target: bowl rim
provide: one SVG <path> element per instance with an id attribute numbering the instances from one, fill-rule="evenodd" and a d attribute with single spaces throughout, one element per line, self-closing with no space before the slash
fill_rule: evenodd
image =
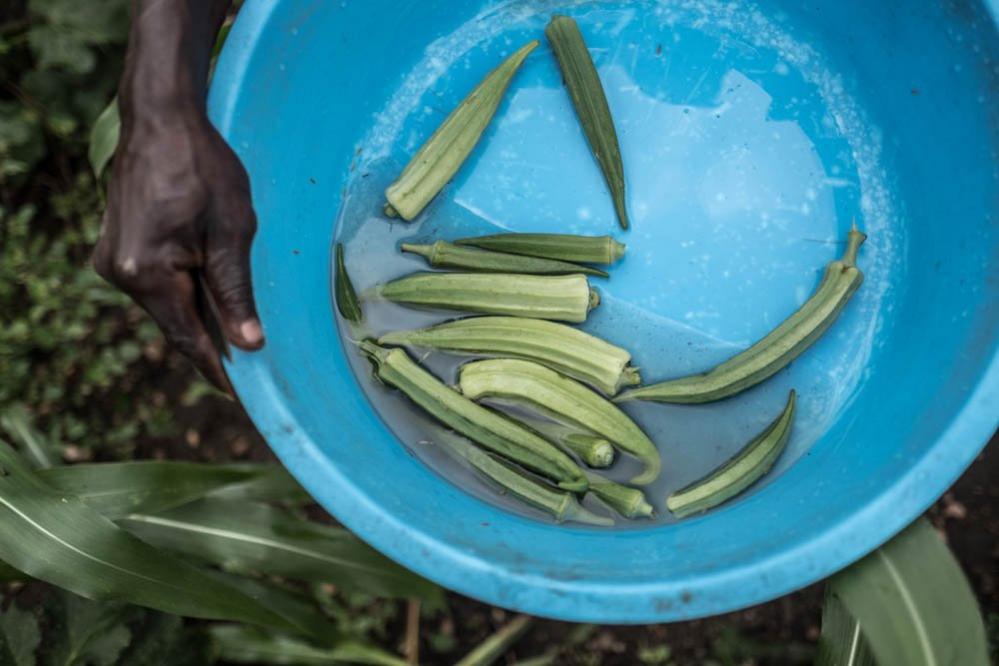
<path id="1" fill-rule="evenodd" d="M 407 568 L 456 592 L 526 613 L 565 620 L 609 623 L 645 623 L 685 620 L 728 612 L 774 599 L 829 576 L 871 552 L 922 514 L 968 467 L 999 426 L 999 353 L 995 353 L 977 380 L 963 405 L 935 442 L 908 472 L 839 522 L 789 548 L 775 549 L 742 566 L 687 579 L 608 585 L 593 582 L 556 580 L 511 570 L 412 529 L 358 491 L 300 427 L 288 428 L 286 424 L 298 422 L 282 401 L 267 364 L 253 354 L 236 351 L 225 364 L 237 394 L 253 422 L 280 460 L 318 503 L 370 545 Z M 210 118 L 224 137 L 231 137 L 241 90 L 258 43 L 282 0 L 248 0 L 240 10 L 215 69 L 208 100 Z M 649 598 L 682 598 L 693 588 L 700 592 L 687 603 L 650 610 Z M 994 22 L 999 23 L 999 0 L 984 0 Z M 926 494 L 927 485 L 938 489 L 936 493 Z"/>

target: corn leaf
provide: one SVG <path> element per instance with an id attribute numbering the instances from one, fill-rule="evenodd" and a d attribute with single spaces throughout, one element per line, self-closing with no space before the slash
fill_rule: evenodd
<path id="1" fill-rule="evenodd" d="M 91 130 L 88 152 L 88 158 L 96 178 L 100 178 L 116 150 L 119 139 L 121 124 L 117 97 L 115 97 L 101 113 L 96 120 Z"/>
<path id="2" fill-rule="evenodd" d="M 860 634 L 865 639 L 879 666 L 941 666 L 948 664 L 967 666 L 986 666 L 988 662 L 984 625 L 975 599 L 959 564 L 926 519 L 920 519 L 888 543 L 830 579 L 828 592 L 859 625 Z M 843 620 L 834 617 L 840 611 L 827 603 L 825 613 L 834 613 L 833 621 L 824 621 L 824 633 L 819 651 L 825 655 L 841 655 L 839 661 L 826 661 L 825 664 L 861 664 L 862 651 L 850 648 L 857 631 L 843 631 Z"/>
<path id="3" fill-rule="evenodd" d="M 268 608 L 278 612 L 281 616 L 290 620 L 313 640 L 317 641 L 324 646 L 331 646 L 341 638 L 334 627 L 319 610 L 314 600 L 297 591 L 276 582 L 268 582 L 250 577 L 235 575 L 204 567 L 203 572 L 221 583 L 234 588 L 251 598 L 255 599 Z"/>
<path id="4" fill-rule="evenodd" d="M 78 497 L 107 518 L 114 520 L 134 512 L 153 513 L 173 508 L 189 502 L 232 484 L 247 482 L 262 474 L 267 467 L 238 465 L 233 466 L 164 461 L 132 461 L 134 462 L 84 464 L 55 468 L 39 473 L 42 479 L 60 491 Z"/>
<path id="5" fill-rule="evenodd" d="M 18 445 L 24 456 L 31 461 L 33 466 L 39 469 L 47 469 L 59 464 L 58 456 L 53 452 L 52 447 L 45 439 L 43 435 L 35 429 L 25 408 L 19 404 L 15 404 L 0 413 L 0 430 L 4 430 L 14 443 Z"/>
<path id="6" fill-rule="evenodd" d="M 120 663 L 119 657 L 132 641 L 132 633 L 127 623 L 142 615 L 141 609 L 123 603 L 94 601 L 63 591 L 46 600 L 45 607 L 47 620 L 45 642 L 42 648 L 43 663 L 47 666 L 113 666 Z"/>
<path id="7" fill-rule="evenodd" d="M 838 597 L 829 593 L 828 589 L 822 613 L 822 633 L 814 666 L 878 666 L 874 656 L 857 620 L 848 611 Z"/>
<path id="8" fill-rule="evenodd" d="M 320 648 L 283 634 L 263 631 L 245 626 L 233 625 L 217 625 L 210 629 L 216 655 L 219 660 L 232 663 L 253 664 L 322 666 L 328 664 L 363 664 L 377 666 L 405 666 L 406 662 L 398 657 L 379 648 L 355 641 L 340 640 L 331 648 Z"/>
<path id="9" fill-rule="evenodd" d="M 0 664 L 11 666 L 36 666 L 35 652 L 41 641 L 41 635 L 38 619 L 32 612 L 19 609 L 15 604 L 11 604 L 8 609 L 0 614 Z"/>
<path id="10" fill-rule="evenodd" d="M 123 601 L 192 617 L 233 620 L 275 626 L 294 631 L 295 625 L 249 597 L 204 575 L 176 558 L 133 537 L 77 498 L 59 492 L 43 482 L 8 446 L 0 443 L 0 559 L 29 575 L 90 599 Z"/>
<path id="11" fill-rule="evenodd" d="M 494 663 L 508 651 L 524 634 L 531 626 L 534 618 L 524 615 L 519 615 L 484 641 L 460 661 L 456 666 L 488 666 Z"/>
<path id="12" fill-rule="evenodd" d="M 409 572 L 378 553 L 345 530 L 323 526 L 300 519 L 288 511 L 257 503 L 205 499 L 158 514 L 133 513 L 121 520 L 121 525 L 154 546 L 179 552 L 232 571 L 254 572 L 313 582 L 329 582 L 347 589 L 388 597 L 419 597 L 432 602 L 439 601 L 441 593 L 438 587 Z"/>
<path id="13" fill-rule="evenodd" d="M 226 466 L 237 469 L 250 467 L 256 471 L 252 478 L 242 482 L 227 485 L 211 492 L 207 495 L 214 499 L 237 501 L 278 502 L 294 505 L 313 504 L 314 500 L 280 464 L 258 465 L 235 464 Z"/>

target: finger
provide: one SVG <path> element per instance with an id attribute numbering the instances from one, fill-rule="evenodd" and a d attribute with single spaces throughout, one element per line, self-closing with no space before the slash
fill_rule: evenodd
<path id="1" fill-rule="evenodd" d="M 255 305 L 252 286 L 250 259 L 250 251 L 256 227 L 256 219 L 247 193 L 239 192 L 218 207 L 216 224 L 210 226 L 206 247 L 206 254 L 204 267 L 205 277 L 227 338 L 238 347 L 249 350 L 259 349 L 264 343 L 264 337 Z"/>
<path id="2" fill-rule="evenodd" d="M 183 271 L 178 271 L 170 274 L 153 289 L 139 293 L 132 293 L 133 297 L 155 320 L 171 345 L 190 360 L 204 377 L 220 390 L 233 397 L 233 390 L 224 370 L 218 353 L 205 326 L 197 311 L 197 284 L 191 274 Z"/>

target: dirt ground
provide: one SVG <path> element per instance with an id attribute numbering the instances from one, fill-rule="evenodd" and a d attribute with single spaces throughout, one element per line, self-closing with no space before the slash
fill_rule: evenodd
<path id="1" fill-rule="evenodd" d="M 548 620 L 538 621 L 502 663 L 513 664 L 563 645 L 555 663 L 569 666 L 657 664 L 783 665 L 811 663 L 819 634 L 822 584 L 816 584 L 787 596 L 748 609 L 708 619 L 664 625 L 587 627 Z M 999 433 L 954 486 L 932 508 L 929 515 L 950 544 L 970 580 L 987 620 L 992 614 L 993 635 L 999 614 Z M 208 399 L 195 408 L 182 409 L 178 417 L 189 427 L 186 438 L 150 447 L 147 456 L 210 461 L 228 459 L 266 460 L 273 457 L 237 404 Z M 447 664 L 509 620 L 510 614 L 466 597 L 450 594 L 447 612 L 423 618 L 421 626 L 421 664 Z M 401 616 L 393 624 L 402 636 L 404 623 Z M 450 649 L 438 653 L 442 640 Z"/>

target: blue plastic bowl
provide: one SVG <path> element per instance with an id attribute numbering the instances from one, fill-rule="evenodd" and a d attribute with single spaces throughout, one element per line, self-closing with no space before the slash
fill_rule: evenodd
<path id="1" fill-rule="evenodd" d="M 970 463 L 997 425 L 999 414 L 999 171 L 999 45 L 995 2 L 960 1 L 799 3 L 782 1 L 656 0 L 611 3 L 346 0 L 249 0 L 242 10 L 219 61 L 210 96 L 211 116 L 249 168 L 261 228 L 253 252 L 255 289 L 268 343 L 259 354 L 237 354 L 228 367 L 240 397 L 275 453 L 321 504 L 359 536 L 402 564 L 450 589 L 505 607 L 570 621 L 660 622 L 720 613 L 771 599 L 831 574 L 878 546 L 926 509 Z M 777 412 L 789 385 L 800 389 L 801 412 L 790 449 L 763 485 L 716 511 L 677 523 L 614 531 L 550 525 L 503 510 L 447 482 L 402 445 L 372 407 L 353 373 L 335 320 L 330 288 L 331 244 L 337 232 L 358 248 L 351 260 L 360 288 L 400 272 L 397 264 L 378 261 L 402 236 L 469 233 L 495 228 L 615 233 L 630 244 L 629 255 L 600 287 L 605 300 L 587 326 L 631 348 L 649 378 L 706 368 L 768 331 L 807 297 L 822 266 L 837 254 L 853 215 L 871 236 L 860 257 L 868 279 L 835 327 L 812 350 L 772 381 L 716 407 L 641 406 L 675 416 L 676 427 L 654 433 L 664 448 L 665 473 L 694 477 Z M 541 39 L 472 160 L 416 225 L 367 223 L 356 211 L 376 214 L 377 193 L 445 113 L 503 55 L 533 36 Z M 602 75 L 621 135 L 634 230 L 617 231 L 604 186 L 583 141 L 542 31 L 555 10 L 577 16 Z"/>

